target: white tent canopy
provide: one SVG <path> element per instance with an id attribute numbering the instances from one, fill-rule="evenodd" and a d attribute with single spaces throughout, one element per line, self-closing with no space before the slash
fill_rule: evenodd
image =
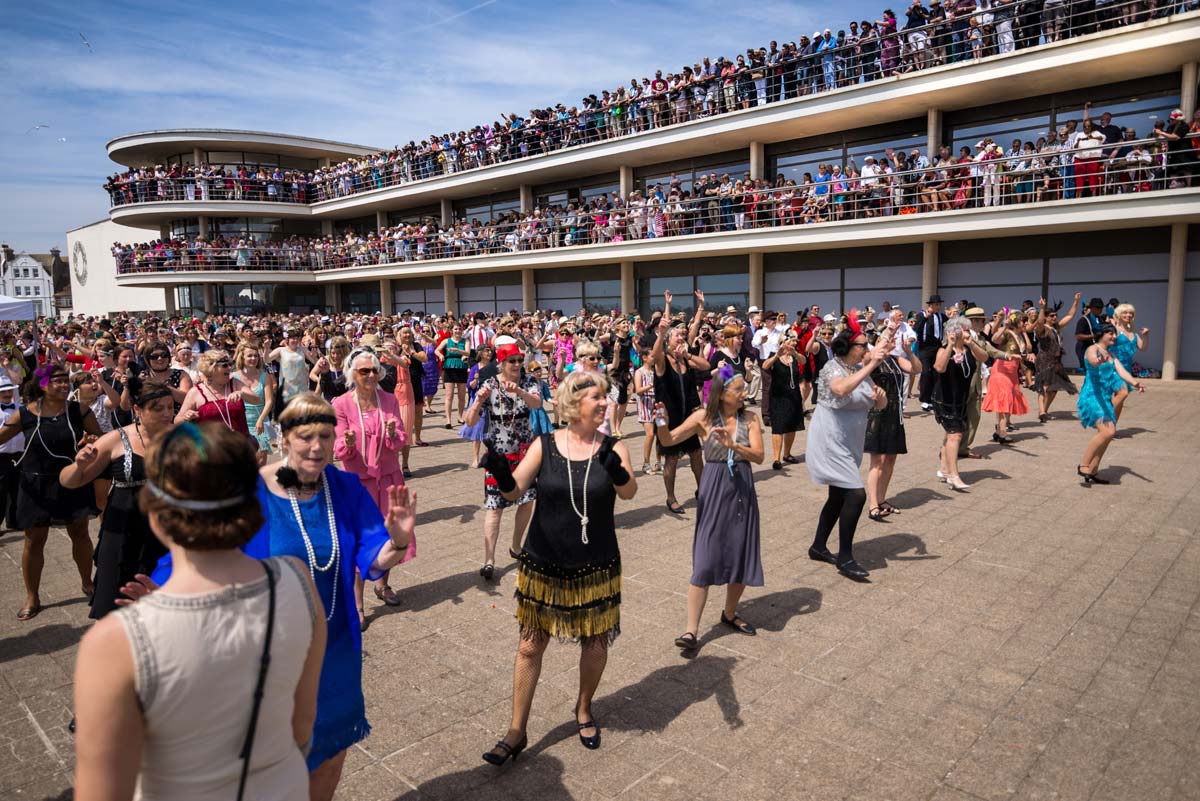
<path id="1" fill-rule="evenodd" d="M 0 295 L 0 320 L 34 320 L 37 316 L 32 301 L 22 300 L 8 296 Z"/>

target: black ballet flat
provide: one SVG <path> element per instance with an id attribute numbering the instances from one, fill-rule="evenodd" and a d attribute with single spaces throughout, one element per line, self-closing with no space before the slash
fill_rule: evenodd
<path id="1" fill-rule="evenodd" d="M 750 636 L 755 636 L 757 632 L 756 628 L 751 624 L 739 618 L 736 614 L 732 619 L 727 617 L 722 610 L 720 620 L 722 624 L 743 634 Z"/>
<path id="2" fill-rule="evenodd" d="M 693 650 L 697 648 L 699 644 L 696 635 L 689 631 L 678 637 L 674 640 L 675 646 L 683 650 Z"/>
<path id="3" fill-rule="evenodd" d="M 488 563 L 482 566 L 479 571 L 479 574 L 487 580 L 491 580 L 494 575 L 494 564 Z"/>
<path id="4" fill-rule="evenodd" d="M 992 436 L 992 441 L 998 443 L 1002 445 L 1008 445 L 1013 443 L 1012 439 L 1007 437 L 1003 437 L 998 434 L 994 432 Z"/>
<path id="5" fill-rule="evenodd" d="M 837 564 L 837 558 L 826 548 L 819 549 L 815 547 L 810 547 L 808 551 L 808 555 L 811 560 L 824 562 L 835 565 Z"/>
<path id="6" fill-rule="evenodd" d="M 443 425 L 446 430 L 450 430 L 454 427 L 452 425 L 447 423 L 447 424 Z"/>
<path id="7" fill-rule="evenodd" d="M 789 455 L 784 457 L 783 461 L 788 464 L 797 464 L 798 460 L 793 456 Z"/>
<path id="8" fill-rule="evenodd" d="M 783 463 L 780 461 L 774 461 L 772 464 L 772 470 L 778 471 L 783 469 Z"/>
<path id="9" fill-rule="evenodd" d="M 837 564 L 838 572 L 850 579 L 857 581 L 865 581 L 869 576 L 869 572 L 863 568 L 854 559 L 850 559 Z"/>
<path id="10" fill-rule="evenodd" d="M 502 739 L 494 746 L 493 750 L 499 749 L 504 753 L 498 754 L 493 753 L 490 751 L 482 754 L 482 759 L 491 764 L 497 766 L 501 766 L 511 758 L 514 764 L 519 755 L 526 747 L 528 742 L 527 735 L 523 735 L 519 743 L 515 745 L 511 746 Z"/>
<path id="11" fill-rule="evenodd" d="M 600 748 L 601 742 L 601 733 L 600 728 L 594 720 L 578 723 L 579 734 L 579 738 L 584 747 L 590 750 L 596 750 Z M 595 728 L 596 734 L 592 736 L 586 736 L 581 732 L 587 728 Z"/>
<path id="12" fill-rule="evenodd" d="M 672 502 L 668 501 L 666 505 L 669 511 L 675 514 L 679 515 L 683 515 L 685 511 L 682 506 L 676 502 Z"/>

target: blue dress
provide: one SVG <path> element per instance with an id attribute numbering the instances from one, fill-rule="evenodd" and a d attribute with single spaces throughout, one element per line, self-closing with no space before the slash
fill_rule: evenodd
<path id="1" fill-rule="evenodd" d="M 1085 359 L 1085 375 L 1084 382 L 1077 401 L 1077 411 L 1083 428 L 1096 427 L 1098 422 L 1115 422 L 1115 414 L 1112 399 L 1114 392 L 1124 383 L 1116 372 L 1112 359 L 1097 365 L 1093 365 Z"/>
<path id="2" fill-rule="evenodd" d="M 1109 355 L 1118 360 L 1130 375 L 1135 375 L 1134 368 L 1134 362 L 1137 352 L 1137 338 L 1136 333 L 1131 339 L 1118 331 L 1112 344 L 1108 349 Z M 1115 393 L 1128 385 L 1114 372 L 1111 378 L 1112 393 Z"/>
<path id="3" fill-rule="evenodd" d="M 310 772 L 341 751 L 366 738 L 371 729 L 365 715 L 361 676 L 362 644 L 354 592 L 355 568 L 370 582 L 382 577 L 382 572 L 370 568 L 389 539 L 381 513 L 356 476 L 327 465 L 324 473 L 332 494 L 341 554 L 337 578 L 337 603 L 333 619 L 328 621 L 327 645 L 321 671 L 312 746 L 306 761 Z M 260 477 L 257 494 L 267 522 L 242 549 L 247 555 L 260 559 L 270 556 L 294 556 L 307 563 L 307 552 L 288 499 L 271 494 Z M 313 545 L 317 564 L 327 564 L 332 548 L 323 492 L 299 506 Z M 327 611 L 333 601 L 334 571 L 316 572 L 316 588 Z M 160 585 L 170 577 L 171 561 L 169 553 L 159 563 L 152 577 Z"/>

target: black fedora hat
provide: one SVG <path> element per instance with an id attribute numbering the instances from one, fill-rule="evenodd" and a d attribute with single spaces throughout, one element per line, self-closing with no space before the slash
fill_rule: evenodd
<path id="1" fill-rule="evenodd" d="M 926 304 L 943 303 L 943 301 L 940 295 L 935 293 L 930 296 Z"/>

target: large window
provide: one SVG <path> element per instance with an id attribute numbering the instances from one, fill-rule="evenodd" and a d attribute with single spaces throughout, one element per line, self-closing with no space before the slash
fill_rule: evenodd
<path id="1" fill-rule="evenodd" d="M 428 288 L 393 289 L 393 311 L 398 314 L 406 310 L 418 315 L 434 314 L 441 315 L 445 310 L 444 293 L 442 287 L 426 287 Z"/>
<path id="2" fill-rule="evenodd" d="M 441 213 L 440 206 L 427 206 L 422 208 L 388 212 L 387 221 L 388 226 L 409 225 L 419 225 L 431 219 L 439 224 L 441 220 Z"/>
<path id="3" fill-rule="evenodd" d="M 475 198 L 454 203 L 455 220 L 478 221 L 485 223 L 496 218 L 505 213 L 519 211 L 520 207 L 519 194 L 509 193 L 501 193 L 479 198 Z"/>
<path id="4" fill-rule="evenodd" d="M 343 284 L 339 286 L 342 302 L 342 311 L 350 313 L 375 313 L 381 310 L 379 282 L 359 282 Z"/>
<path id="5" fill-rule="evenodd" d="M 705 294 L 705 308 L 723 313 L 729 306 L 733 306 L 739 315 L 744 315 L 749 305 L 749 276 L 745 273 L 645 278 L 639 280 L 639 311 L 646 320 L 655 311 L 661 311 L 664 307 L 664 292 L 669 290 L 672 294 L 672 312 L 682 312 L 689 317 L 695 312 L 695 291 L 699 290 Z"/>
<path id="6" fill-rule="evenodd" d="M 199 236 L 199 222 L 197 218 L 170 219 L 168 226 L 171 237 L 177 239 L 194 239 Z"/>
<path id="7" fill-rule="evenodd" d="M 696 160 L 675 165 L 669 168 L 648 168 L 643 172 L 638 173 L 636 183 L 640 190 L 648 191 L 657 185 L 663 188 L 664 192 L 669 191 L 673 184 L 678 184 L 682 192 L 689 192 L 701 176 L 714 176 L 718 178 L 727 173 L 734 181 L 748 177 L 750 170 L 749 162 L 736 159 L 717 163 L 709 163 L 704 160 Z"/>
<path id="8" fill-rule="evenodd" d="M 587 177 L 564 183 L 535 187 L 534 201 L 536 206 L 543 209 L 553 206 L 564 207 L 570 204 L 585 204 L 601 196 L 611 197 L 620 192 L 619 176 L 611 173 Z"/>
<path id="9" fill-rule="evenodd" d="M 616 279 L 580 280 L 544 280 L 537 284 L 537 305 L 539 309 L 559 310 L 566 315 L 574 315 L 581 309 L 585 309 L 589 314 L 598 313 L 607 315 L 612 309 L 620 309 L 620 280 Z M 621 309 L 622 313 L 630 310 Z"/>
<path id="10" fill-rule="evenodd" d="M 219 237 L 230 239 L 246 238 L 261 241 L 277 240 L 283 237 L 283 224 L 281 219 L 275 218 L 240 217 L 211 217 L 209 221 L 209 230 L 210 240 Z"/>
<path id="11" fill-rule="evenodd" d="M 207 165 L 236 169 L 243 165 L 253 168 L 260 166 L 311 171 L 317 169 L 317 160 L 313 159 L 245 151 L 209 151 L 204 155 Z M 177 156 L 182 162 L 189 163 L 193 162 L 192 153 Z"/>

